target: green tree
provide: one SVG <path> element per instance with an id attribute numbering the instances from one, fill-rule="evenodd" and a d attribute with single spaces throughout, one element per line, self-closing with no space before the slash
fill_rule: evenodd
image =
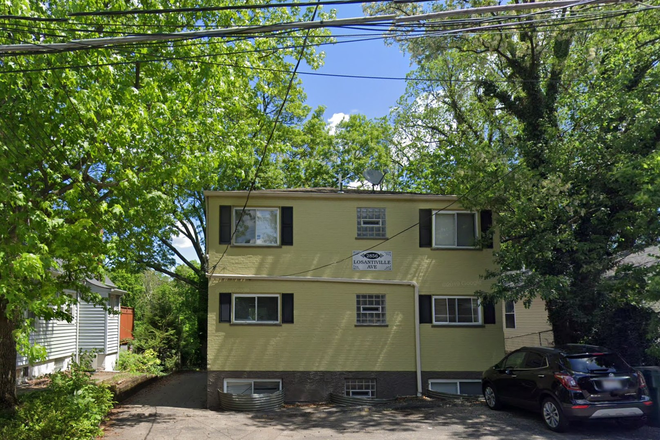
<path id="1" fill-rule="evenodd" d="M 392 140 L 392 128 L 386 117 L 371 120 L 360 114 L 351 115 L 331 130 L 322 117 L 325 109 L 321 107 L 316 110 L 310 119 L 306 121 L 301 129 L 291 133 L 291 147 L 285 151 L 280 160 L 284 176 L 283 184 L 287 187 L 337 187 L 340 176 L 343 182 L 364 181 L 363 172 L 368 169 L 392 170 L 394 164 L 390 151 Z M 387 175 L 385 183 L 390 189 L 394 189 L 398 181 L 395 175 Z"/>
<path id="2" fill-rule="evenodd" d="M 445 35 L 435 29 L 423 38 L 407 38 L 405 32 L 393 36 L 418 66 L 410 78 L 434 78 L 429 81 L 411 81 L 393 117 L 397 132 L 397 153 L 405 158 L 405 170 L 412 188 L 437 192 L 465 194 L 462 202 L 472 208 L 496 210 L 502 245 L 496 256 L 500 269 L 487 275 L 496 282 L 488 296 L 529 302 L 535 296 L 546 300 L 557 343 L 597 340 L 612 323 L 604 318 L 627 315 L 615 311 L 630 305 L 644 307 L 644 300 L 657 299 L 658 264 L 634 268 L 625 258 L 658 243 L 660 235 L 660 189 L 660 97 L 658 93 L 660 40 L 656 12 L 636 5 L 563 9 L 529 16 L 527 11 L 510 15 L 510 25 L 474 31 Z M 488 5 L 488 1 L 458 2 L 451 1 L 429 5 L 430 11 Z M 658 331 L 649 323 L 645 344 L 651 344 Z M 393 6 L 372 7 L 371 13 L 379 13 Z M 422 10 L 417 4 L 402 13 Z"/>
<path id="3" fill-rule="evenodd" d="M 275 103 L 287 91 L 291 57 L 299 56 L 302 33 L 294 32 L 267 38 L 237 38 L 227 41 L 197 40 L 110 47 L 99 49 L 10 56 L 0 59 L 0 167 L 5 170 L 0 177 L 0 215 L 4 220 L 0 229 L 0 383 L 0 408 L 15 405 L 16 340 L 26 341 L 30 323 L 23 318 L 28 310 L 41 319 L 72 319 L 64 305 L 75 300 L 67 291 L 80 291 L 84 300 L 100 300 L 84 289 L 84 279 L 101 276 L 105 262 L 121 268 L 139 259 L 146 266 L 154 236 L 171 238 L 163 231 L 175 232 L 181 200 L 188 202 L 191 190 L 205 189 L 198 176 L 251 168 L 264 143 L 264 132 L 275 122 L 265 110 L 264 97 Z M 31 43 L 37 44 L 139 33 L 167 33 L 203 26 L 227 27 L 310 19 L 313 10 L 287 9 L 241 12 L 227 11 L 77 18 L 66 23 L 21 19 L 21 17 L 66 19 L 69 12 L 97 10 L 99 4 L 88 0 L 39 2 L 30 0 L 14 0 L 0 8 L 0 14 L 20 17 L 6 19 L 11 27 L 0 34 L 0 44 Z M 312 47 L 304 49 L 303 59 L 314 68 L 321 62 Z M 296 108 L 302 93 L 299 82 L 293 86 L 291 108 Z M 125 1 L 109 1 L 102 6 L 110 10 L 126 9 Z M 170 8 L 178 4 L 155 1 L 144 6 Z M 205 269 L 189 266 L 199 281 Z M 229 181 L 241 173 L 222 177 Z"/>

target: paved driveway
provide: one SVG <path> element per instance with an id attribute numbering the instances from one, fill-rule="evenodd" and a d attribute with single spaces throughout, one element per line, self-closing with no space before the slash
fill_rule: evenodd
<path id="1" fill-rule="evenodd" d="M 546 430 L 538 415 L 516 410 L 494 412 L 480 404 L 471 406 L 392 409 L 353 409 L 329 407 L 290 408 L 270 413 L 249 413 L 217 412 L 205 410 L 206 374 L 202 373 L 182 373 L 165 378 L 147 387 L 115 409 L 106 428 L 106 439 L 154 440 L 161 439 L 199 440 L 208 438 L 238 440 L 283 439 L 344 439 L 375 440 L 388 439 L 417 440 L 477 439 L 488 440 L 532 440 L 559 439 L 582 440 L 660 440 L 660 428 L 645 427 L 637 431 L 629 432 L 610 422 L 590 423 L 574 426 L 568 434 L 557 434 Z"/>

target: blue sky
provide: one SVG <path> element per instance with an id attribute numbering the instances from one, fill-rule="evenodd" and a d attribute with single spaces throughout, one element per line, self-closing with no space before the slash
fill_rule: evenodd
<path id="1" fill-rule="evenodd" d="M 405 91 L 405 82 L 401 81 L 322 77 L 305 75 L 301 75 L 304 87 L 308 97 L 307 104 L 315 108 L 320 105 L 326 106 L 326 120 L 336 113 L 352 114 L 361 113 L 370 118 L 382 117 L 388 114 L 390 108 L 395 105 L 397 100 Z M 397 45 L 386 46 L 382 40 L 376 40 L 323 46 L 318 49 L 326 53 L 324 66 L 315 72 L 323 73 L 374 76 L 405 77 L 410 69 L 409 57 L 404 56 Z M 337 18 L 359 17 L 364 15 L 360 4 L 346 5 L 337 8 Z M 354 30 L 334 29 L 332 34 L 356 33 Z M 307 65 L 301 65 L 300 71 L 311 71 Z"/>
<path id="2" fill-rule="evenodd" d="M 341 78 L 301 75 L 303 86 L 307 95 L 307 104 L 314 108 L 322 105 L 326 107 L 325 118 L 329 123 L 333 116 L 342 114 L 347 115 L 359 113 L 371 118 L 385 117 L 405 90 L 405 81 L 400 81 Z M 318 49 L 326 53 L 324 66 L 314 72 L 330 74 L 342 74 L 368 76 L 404 77 L 411 69 L 409 59 L 402 54 L 397 45 L 386 46 L 381 38 L 373 40 L 322 46 Z M 337 8 L 337 18 L 363 17 L 361 5 L 345 5 Z M 190 243 L 181 237 L 174 237 L 174 244 L 186 258 L 196 259 Z M 299 72 L 313 72 L 304 62 L 299 68 Z M 333 30 L 333 34 L 355 33 L 355 30 Z M 334 121 L 339 122 L 341 118 L 335 117 Z"/>

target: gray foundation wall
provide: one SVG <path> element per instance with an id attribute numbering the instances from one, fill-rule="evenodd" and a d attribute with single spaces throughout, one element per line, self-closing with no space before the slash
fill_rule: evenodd
<path id="1" fill-rule="evenodd" d="M 328 401 L 330 392 L 344 395 L 345 379 L 376 379 L 376 397 L 385 399 L 400 396 L 409 396 L 416 395 L 417 390 L 416 375 L 415 371 L 407 372 L 323 372 L 301 371 L 207 371 L 207 404 L 209 409 L 219 410 L 219 400 L 218 391 L 223 389 L 224 379 L 281 379 L 286 402 L 319 402 Z M 422 386 L 425 391 L 428 387 L 428 379 L 480 379 L 482 372 L 469 371 L 453 372 L 422 372 Z"/>
<path id="2" fill-rule="evenodd" d="M 344 395 L 345 379 L 376 379 L 376 398 L 393 398 L 399 396 L 407 396 L 416 394 L 416 377 L 415 372 L 335 372 L 281 371 L 207 371 L 207 404 L 209 409 L 219 409 L 219 400 L 218 391 L 223 389 L 224 379 L 230 378 L 269 379 L 282 379 L 282 388 L 284 392 L 285 402 L 319 402 L 328 401 L 330 392 Z"/>

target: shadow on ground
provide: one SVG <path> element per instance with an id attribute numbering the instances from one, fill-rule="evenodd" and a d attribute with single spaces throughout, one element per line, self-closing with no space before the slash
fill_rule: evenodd
<path id="1" fill-rule="evenodd" d="M 316 431 L 326 429 L 341 434 L 371 433 L 376 431 L 386 433 L 424 433 L 429 430 L 439 430 L 446 433 L 451 431 L 451 438 L 470 440 L 485 438 L 496 440 L 567 439 L 660 440 L 660 428 L 645 427 L 637 431 L 629 431 L 610 421 L 587 422 L 572 425 L 568 433 L 554 433 L 546 428 L 539 414 L 513 409 L 495 412 L 488 409 L 482 404 L 464 406 L 404 409 L 372 409 L 320 407 L 309 409 L 290 408 L 273 412 L 252 414 L 250 417 L 253 422 L 293 431 Z"/>
<path id="2" fill-rule="evenodd" d="M 122 405 L 139 405 L 157 407 L 168 407 L 198 409 L 206 409 L 206 372 L 177 372 L 161 379 L 135 394 L 122 402 Z"/>

